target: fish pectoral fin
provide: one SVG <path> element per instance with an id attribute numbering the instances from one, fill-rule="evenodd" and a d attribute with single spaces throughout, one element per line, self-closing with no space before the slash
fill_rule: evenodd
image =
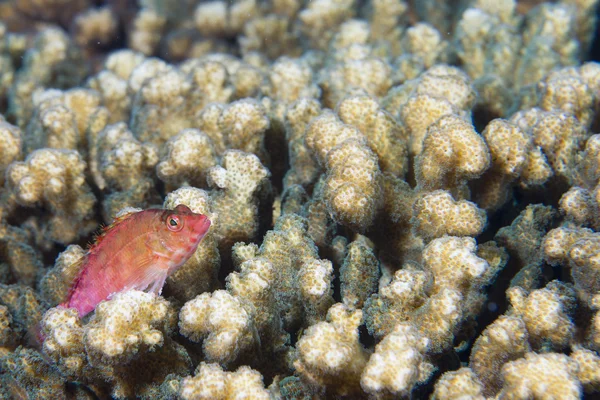
<path id="1" fill-rule="evenodd" d="M 167 272 L 166 270 L 162 273 L 157 275 L 155 279 L 149 287 L 148 290 L 149 293 L 153 293 L 159 296 L 161 295 L 164 284 L 167 278 Z"/>
<path id="2" fill-rule="evenodd" d="M 144 291 L 149 287 L 154 285 L 156 281 L 165 282 L 167 272 L 166 270 L 157 266 L 157 257 L 149 253 L 142 257 L 138 257 L 135 264 L 128 268 L 124 268 L 115 278 L 121 282 L 119 291 L 130 290 L 137 290 Z"/>
<path id="3" fill-rule="evenodd" d="M 139 290 L 160 295 L 165 282 L 167 278 L 168 271 L 165 269 L 155 267 L 151 267 L 141 276 L 138 277 L 131 287 L 131 289 Z"/>

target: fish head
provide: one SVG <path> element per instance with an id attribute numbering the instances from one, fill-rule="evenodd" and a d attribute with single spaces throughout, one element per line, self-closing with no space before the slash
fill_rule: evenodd
<path id="1" fill-rule="evenodd" d="M 173 250 L 185 257 L 188 257 L 195 252 L 198 245 L 202 239 L 207 233 L 212 223 L 206 215 L 192 212 L 186 205 L 179 205 L 173 210 L 164 210 L 160 219 L 161 223 L 160 230 L 161 242 L 169 249 Z"/>

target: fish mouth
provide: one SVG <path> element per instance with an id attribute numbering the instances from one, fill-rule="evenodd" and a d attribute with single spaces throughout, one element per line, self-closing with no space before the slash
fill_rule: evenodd
<path id="1" fill-rule="evenodd" d="M 211 221 L 209 220 L 207 216 L 202 215 L 201 217 L 197 219 L 195 223 L 194 222 L 193 230 L 202 236 L 204 236 L 209 229 L 211 225 Z"/>

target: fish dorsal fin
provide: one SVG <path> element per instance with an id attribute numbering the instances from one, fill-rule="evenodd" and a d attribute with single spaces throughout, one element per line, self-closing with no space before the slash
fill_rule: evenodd
<path id="1" fill-rule="evenodd" d="M 124 222 L 128 220 L 135 214 L 140 211 L 132 211 L 114 218 L 112 222 L 108 225 L 102 226 L 100 232 L 94 236 L 94 240 L 88 247 L 88 251 L 91 251 L 98 246 L 107 235 L 111 232 L 116 229 Z"/>

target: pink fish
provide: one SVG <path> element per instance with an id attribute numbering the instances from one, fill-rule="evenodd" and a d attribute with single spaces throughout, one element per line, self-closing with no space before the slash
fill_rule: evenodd
<path id="1" fill-rule="evenodd" d="M 82 317 L 93 311 L 100 302 L 109 298 L 112 294 L 132 289 L 147 290 L 156 294 L 160 294 L 166 279 L 190 258 L 196 250 L 198 245 L 209 229 L 211 224 L 206 215 L 193 213 L 186 205 L 178 205 L 174 210 L 152 209 L 128 214 L 117 219 L 108 227 L 103 232 L 81 260 L 80 272 L 71 289 L 68 298 L 61 306 L 68 308 L 75 308 Z"/>

